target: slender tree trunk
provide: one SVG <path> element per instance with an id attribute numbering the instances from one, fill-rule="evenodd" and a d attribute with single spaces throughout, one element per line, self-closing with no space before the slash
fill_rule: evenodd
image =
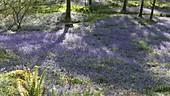
<path id="1" fill-rule="evenodd" d="M 21 29 L 21 23 L 18 23 L 17 26 L 17 30 Z"/>
<path id="2" fill-rule="evenodd" d="M 151 21 L 152 20 L 155 7 L 156 0 L 153 0 L 152 8 L 150 16 Z"/>
<path id="3" fill-rule="evenodd" d="M 92 0 L 89 0 L 89 6 L 93 5 L 92 4 Z"/>
<path id="4" fill-rule="evenodd" d="M 65 16 L 66 22 L 70 23 L 71 21 L 71 0 L 67 0 L 67 4 L 65 5 L 67 5 L 66 12 L 66 18 Z"/>
<path id="5" fill-rule="evenodd" d="M 142 17 L 143 10 L 144 0 L 141 0 L 141 5 L 139 15 L 139 17 Z"/>
<path id="6" fill-rule="evenodd" d="M 89 6 L 91 12 L 92 10 L 92 0 L 89 0 Z"/>
<path id="7" fill-rule="evenodd" d="M 126 8 L 128 0 L 124 0 L 124 2 L 122 10 L 124 12 L 126 12 Z"/>
<path id="8" fill-rule="evenodd" d="M 85 1 L 85 7 L 87 5 L 86 2 L 86 0 Z"/>
<path id="9" fill-rule="evenodd" d="M 67 0 L 67 4 L 66 15 L 65 20 L 66 18 L 66 22 L 65 26 L 69 27 L 73 27 L 73 24 L 71 22 L 71 0 Z"/>

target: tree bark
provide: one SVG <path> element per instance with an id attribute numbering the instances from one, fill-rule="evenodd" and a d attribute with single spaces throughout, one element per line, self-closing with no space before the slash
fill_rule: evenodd
<path id="1" fill-rule="evenodd" d="M 70 23 L 71 21 L 71 0 L 67 0 L 67 2 L 66 7 L 67 5 L 66 12 L 66 17 L 65 18 L 67 23 Z"/>
<path id="2" fill-rule="evenodd" d="M 89 0 L 89 6 L 91 13 L 92 11 L 92 0 Z"/>
<path id="3" fill-rule="evenodd" d="M 67 4 L 66 7 L 67 5 L 66 12 L 66 17 L 65 18 L 66 22 L 65 26 L 68 27 L 73 27 L 73 24 L 71 22 L 71 0 L 67 0 Z"/>
<path id="4" fill-rule="evenodd" d="M 124 0 L 124 2 L 122 10 L 124 12 L 126 12 L 126 8 L 128 0 Z"/>
<path id="5" fill-rule="evenodd" d="M 143 10 L 144 0 L 141 0 L 141 5 L 139 15 L 139 17 L 142 17 Z"/>
<path id="6" fill-rule="evenodd" d="M 89 6 L 93 5 L 92 4 L 92 0 L 89 0 Z"/>
<path id="7" fill-rule="evenodd" d="M 153 0 L 152 8 L 150 16 L 151 21 L 152 20 L 155 7 L 156 0 Z"/>

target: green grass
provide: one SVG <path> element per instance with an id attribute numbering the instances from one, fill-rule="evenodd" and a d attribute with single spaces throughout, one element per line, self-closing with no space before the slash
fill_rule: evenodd
<path id="1" fill-rule="evenodd" d="M 62 96 L 79 96 L 81 94 L 83 96 L 105 96 L 102 90 L 100 90 L 101 88 L 97 86 L 94 86 L 93 82 L 90 81 L 90 80 L 80 77 L 67 74 L 64 74 L 60 72 L 57 72 L 56 74 L 56 78 L 58 79 L 55 79 L 58 86 L 64 86 L 68 85 L 72 88 L 78 91 L 73 92 L 68 94 L 69 93 L 62 93 Z M 84 86 L 85 90 L 84 88 L 81 92 L 76 89 L 76 87 L 77 85 Z M 56 88 L 54 88 L 51 90 L 53 94 L 56 94 L 53 96 L 58 96 L 58 92 Z M 92 91 L 91 88 L 92 88 L 93 88 Z M 91 91 L 90 93 L 90 89 Z"/>
<path id="2" fill-rule="evenodd" d="M 128 4 L 129 2 L 128 6 L 131 7 L 136 7 L 140 6 L 140 2 L 138 1 L 136 1 L 132 0 L 134 1 L 130 0 L 129 0 Z"/>
<path id="3" fill-rule="evenodd" d="M 155 5 L 156 9 L 163 9 L 169 11 L 170 11 L 170 6 L 169 8 L 170 2 L 158 3 L 160 2 L 156 3 L 156 7 Z"/>
<path id="4" fill-rule="evenodd" d="M 154 91 L 157 92 L 170 92 L 170 86 L 168 85 L 157 85 L 155 89 L 154 87 Z"/>
<path id="5" fill-rule="evenodd" d="M 154 88 L 146 90 L 148 91 L 141 96 L 169 96 L 170 94 L 170 86 L 169 85 L 161 84 L 157 84 Z"/>
<path id="6" fill-rule="evenodd" d="M 147 62 L 147 65 L 151 67 L 155 67 L 160 66 L 162 65 L 158 62 L 151 61 Z"/>
<path id="7" fill-rule="evenodd" d="M 161 54 L 158 52 L 153 51 L 147 42 L 141 41 L 132 41 L 138 46 L 136 47 L 140 50 L 139 51 L 149 52 L 148 53 L 154 56 L 159 55 Z"/>
<path id="8" fill-rule="evenodd" d="M 2 48 L 0 48 L 0 67 L 11 66 L 13 66 L 21 64 L 21 62 L 20 57 L 12 52 L 13 51 L 6 50 Z"/>
<path id="9" fill-rule="evenodd" d="M 5 73 L 1 73 L 0 76 L 0 96 L 6 96 L 7 94 L 10 96 L 21 96 L 19 95 L 26 96 L 41 96 L 36 94 L 42 94 L 43 83 L 42 85 L 42 83 L 44 79 L 44 73 L 40 76 L 39 77 L 38 67 L 36 67 L 32 72 L 29 70 L 16 70 Z M 94 85 L 91 81 L 80 77 L 72 76 L 67 74 L 57 73 L 55 79 L 56 83 L 61 86 L 65 86 L 68 84 L 70 84 L 72 88 L 76 87 L 77 85 L 81 85 L 85 86 L 86 89 L 81 92 L 81 93 L 77 91 L 69 94 L 65 93 L 62 94 L 62 96 L 79 96 L 79 94 L 83 94 L 83 96 L 104 96 L 104 95 L 103 91 L 97 89 L 99 88 L 97 87 L 92 86 Z M 0 57 L 0 59 L 4 60 L 5 58 L 10 57 L 10 58 L 13 57 L 13 58 L 17 56 L 9 51 L 5 50 L 6 49 L 1 49 L 0 52 L 1 52 Z M 53 90 L 52 94 L 58 94 L 56 90 Z M 89 90 L 93 87 L 94 88 L 93 91 L 91 91 Z M 12 57 L 11 55 L 12 53 Z"/>
<path id="10" fill-rule="evenodd" d="M 22 78 L 24 75 L 23 76 L 24 72 L 20 70 L 16 70 L 18 71 L 14 71 L 7 73 L 1 73 L 0 76 L 0 95 L 2 96 L 6 96 L 8 94 L 10 96 L 19 96 L 19 93 L 17 89 L 17 77 L 18 78 Z M 19 80 L 21 79 L 18 79 Z M 21 80 L 22 82 L 22 79 Z"/>
<path id="11" fill-rule="evenodd" d="M 33 6 L 30 12 L 30 13 L 35 14 L 42 13 L 40 14 L 52 13 L 63 12 L 66 8 L 66 6 L 62 4 L 63 5 L 57 4 L 50 4 L 48 5 L 41 5 Z"/>
<path id="12" fill-rule="evenodd" d="M 89 10 L 91 9 L 87 6 L 74 5 L 73 4 L 71 9 L 73 12 L 77 12 L 82 13 L 89 17 L 86 21 L 85 19 L 85 22 L 95 22 L 99 20 L 107 18 L 112 14 L 139 14 L 136 12 L 124 12 L 112 11 L 112 9 L 116 7 L 112 6 L 93 6 L 91 7 L 92 11 Z M 61 4 L 63 5 L 57 4 L 49 4 L 51 5 L 47 4 L 49 5 L 33 6 L 31 12 L 29 13 L 34 14 L 42 14 L 51 13 L 53 14 L 59 12 L 65 12 L 66 8 L 66 5 L 64 4 L 65 5 Z"/>
<path id="13" fill-rule="evenodd" d="M 164 67 L 170 69 L 170 64 L 169 63 L 164 66 Z"/>
<path id="14" fill-rule="evenodd" d="M 137 21 L 141 24 L 148 24 L 157 23 L 157 21 L 149 19 L 146 19 L 142 20 Z"/>
<path id="15" fill-rule="evenodd" d="M 94 22 L 104 19 L 109 17 L 109 15 L 105 14 L 96 14 L 90 13 L 92 14 L 85 14 L 89 17 L 88 18 L 85 22 L 93 23 Z"/>
<path id="16" fill-rule="evenodd" d="M 134 42 L 137 46 L 139 49 L 139 50 L 149 52 L 149 53 L 153 52 L 147 43 L 143 41 L 134 41 Z"/>
<path id="17" fill-rule="evenodd" d="M 46 5 L 37 5 L 36 7 L 36 5 L 32 7 L 32 10 L 30 12 L 34 14 L 40 13 L 43 14 L 50 13 L 65 12 L 66 8 L 66 5 L 64 4 L 48 4 Z M 72 5 L 71 8 L 72 11 L 74 11 L 82 13 L 89 13 L 90 11 L 89 12 L 89 7 L 82 6 L 78 5 Z"/>

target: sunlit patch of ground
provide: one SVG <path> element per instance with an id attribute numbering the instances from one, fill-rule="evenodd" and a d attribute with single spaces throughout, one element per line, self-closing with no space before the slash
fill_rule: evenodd
<path id="1" fill-rule="evenodd" d="M 168 73 L 169 73 L 169 43 L 169 25 L 168 18 L 164 17 L 157 17 L 153 19 L 157 22 L 153 22 L 147 21 L 141 22 L 141 19 L 134 16 L 126 15 L 114 15 L 109 18 L 104 19 L 90 24 L 86 23 L 82 23 L 74 24 L 76 27 L 70 28 L 60 25 L 60 30 L 51 32 L 38 32 L 24 33 L 24 29 L 22 34 L 19 33 L 11 35 L 0 35 L 0 45 L 4 48 L 9 50 L 18 57 L 22 66 L 32 67 L 35 65 L 39 65 L 43 67 L 48 69 L 47 82 L 46 82 L 48 90 L 49 89 L 59 90 L 57 92 L 63 92 L 67 94 L 72 93 L 79 91 L 78 88 L 82 89 L 85 92 L 90 90 L 95 91 L 100 94 L 113 95 L 122 95 L 127 94 L 131 95 L 133 94 L 137 96 L 144 93 L 149 94 L 161 94 L 165 93 L 161 90 L 164 88 L 168 91 L 169 82 L 170 82 Z M 7 66 L 5 66 L 7 69 L 14 60 L 10 60 L 10 63 L 6 62 Z M 71 82 L 72 86 L 67 82 Z"/>

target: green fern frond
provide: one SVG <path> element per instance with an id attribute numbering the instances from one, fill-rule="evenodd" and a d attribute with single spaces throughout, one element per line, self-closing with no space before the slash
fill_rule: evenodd
<path id="1" fill-rule="evenodd" d="M 26 70 L 25 80 L 24 87 L 19 80 L 18 83 L 18 90 L 21 96 L 41 96 L 43 91 L 42 92 L 43 83 L 45 76 L 46 70 L 44 70 L 40 78 L 39 74 L 38 76 L 39 71 L 39 67 L 36 66 L 32 74 L 31 73 L 29 69 Z"/>
<path id="2" fill-rule="evenodd" d="M 46 70 L 44 70 L 40 78 L 40 80 L 38 84 L 36 92 L 36 96 L 40 96 L 40 95 L 42 92 L 42 88 L 44 79 L 45 79 Z"/>
<path id="3" fill-rule="evenodd" d="M 23 86 L 19 80 L 18 80 L 17 84 L 17 88 L 19 92 L 20 95 L 23 96 L 29 96 L 28 92 Z"/>

